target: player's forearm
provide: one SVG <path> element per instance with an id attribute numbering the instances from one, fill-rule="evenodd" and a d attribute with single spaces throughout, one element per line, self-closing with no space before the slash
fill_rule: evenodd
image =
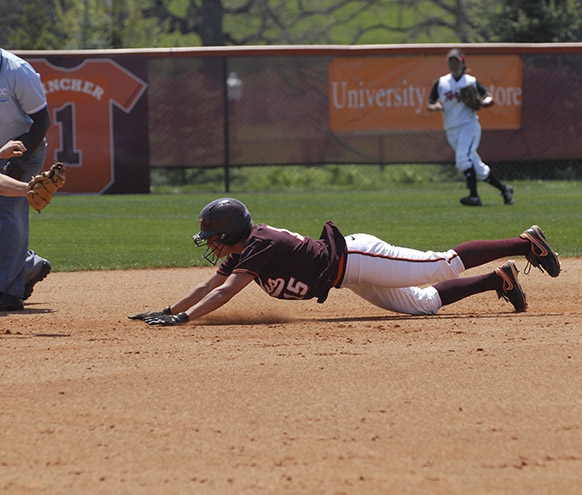
<path id="1" fill-rule="evenodd" d="M 176 314 L 182 312 L 186 312 L 186 310 L 192 307 L 202 300 L 212 289 L 208 287 L 204 284 L 200 284 L 194 288 L 183 298 L 179 301 L 171 305 L 171 313 Z"/>
<path id="2" fill-rule="evenodd" d="M 18 181 L 8 176 L 4 175 L 0 175 L 0 195 L 4 196 L 15 197 L 19 197 L 26 196 L 28 189 L 28 185 L 24 182 Z"/>
<path id="3" fill-rule="evenodd" d="M 33 120 L 29 131 L 16 138 L 18 140 L 23 142 L 27 149 L 23 156 L 23 160 L 27 162 L 38 147 L 41 144 L 47 133 L 51 123 L 50 115 L 47 108 L 47 106 L 35 114 L 29 115 Z"/>
<path id="4" fill-rule="evenodd" d="M 194 320 L 212 312 L 219 308 L 228 302 L 236 293 L 223 287 L 219 287 L 213 290 L 200 301 L 184 311 L 188 316 L 190 321 Z"/>

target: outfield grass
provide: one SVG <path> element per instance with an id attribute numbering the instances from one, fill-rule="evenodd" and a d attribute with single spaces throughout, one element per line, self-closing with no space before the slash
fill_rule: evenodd
<path id="1" fill-rule="evenodd" d="M 484 184 L 479 187 L 484 205 L 480 208 L 461 207 L 457 199 L 466 193 L 462 183 L 399 184 L 382 191 L 328 191 L 256 193 L 229 193 L 247 204 L 256 222 L 264 222 L 312 236 L 319 236 L 322 225 L 328 219 L 335 221 L 344 233 L 363 232 L 374 234 L 394 244 L 422 249 L 444 250 L 468 239 L 501 238 L 516 235 L 535 222 L 545 230 L 551 243 L 561 256 L 582 256 L 582 196 L 579 182 L 515 182 L 515 206 L 505 206 L 496 190 Z M 31 213 L 31 248 L 51 261 L 55 271 L 69 271 L 160 267 L 205 266 L 207 262 L 201 259 L 202 250 L 194 248 L 190 237 L 198 230 L 197 216 L 204 205 L 225 192 L 168 194 L 83 196 L 57 196 L 42 214 Z"/>

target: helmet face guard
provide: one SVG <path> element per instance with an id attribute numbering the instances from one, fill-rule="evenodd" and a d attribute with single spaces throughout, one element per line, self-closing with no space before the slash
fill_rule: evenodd
<path id="1" fill-rule="evenodd" d="M 208 238 L 201 238 L 199 233 L 192 237 L 194 243 L 196 247 L 206 247 L 206 248 L 202 256 L 205 259 L 214 266 L 216 265 L 221 256 L 222 249 L 224 248 L 224 244 L 223 244 L 218 241 L 214 242 Z"/>
<path id="2" fill-rule="evenodd" d="M 225 245 L 234 245 L 243 240 L 249 235 L 252 227 L 252 221 L 250 213 L 244 204 L 237 200 L 232 198 L 221 198 L 210 203 L 202 210 L 199 217 L 200 227 L 200 232 L 193 236 L 193 241 L 196 247 L 207 247 L 202 257 L 215 266 L 221 255 L 222 250 Z"/>

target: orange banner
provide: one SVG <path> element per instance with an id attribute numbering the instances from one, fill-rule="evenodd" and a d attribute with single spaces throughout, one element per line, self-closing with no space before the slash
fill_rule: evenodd
<path id="1" fill-rule="evenodd" d="M 446 61 L 444 56 L 402 57 L 334 58 L 329 67 L 329 99 L 330 127 L 337 132 L 420 130 L 443 129 L 442 116 L 437 112 L 427 112 L 426 107 L 430 91 L 437 78 L 449 72 Z M 467 57 L 468 73 L 475 76 L 492 94 L 496 104 L 492 107 L 480 111 L 479 115 L 483 129 L 519 129 L 521 125 L 521 94 L 522 72 L 520 56 L 475 56 Z"/>
<path id="2" fill-rule="evenodd" d="M 66 167 L 67 182 L 62 192 L 77 193 L 101 193 L 113 184 L 115 178 L 113 112 L 115 107 L 126 113 L 130 112 L 147 87 L 143 81 L 110 59 L 87 59 L 74 68 L 65 68 L 53 65 L 47 59 L 33 59 L 29 61 L 40 74 L 47 97 L 52 123 L 47 134 L 47 163 L 54 161 L 63 161 Z"/>

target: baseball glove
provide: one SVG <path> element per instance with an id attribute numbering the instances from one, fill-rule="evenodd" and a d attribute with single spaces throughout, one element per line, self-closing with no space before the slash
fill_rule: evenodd
<path id="1" fill-rule="evenodd" d="M 469 85 L 461 89 L 460 93 L 460 97 L 463 103 L 473 110 L 477 111 L 482 107 L 482 103 L 481 98 L 476 88 L 472 85 Z"/>
<path id="2" fill-rule="evenodd" d="M 60 162 L 55 162 L 49 169 L 34 176 L 30 181 L 28 185 L 30 190 L 27 193 L 27 200 L 31 207 L 39 212 L 47 206 L 56 192 L 63 187 L 66 181 L 64 170 L 64 165 Z"/>

